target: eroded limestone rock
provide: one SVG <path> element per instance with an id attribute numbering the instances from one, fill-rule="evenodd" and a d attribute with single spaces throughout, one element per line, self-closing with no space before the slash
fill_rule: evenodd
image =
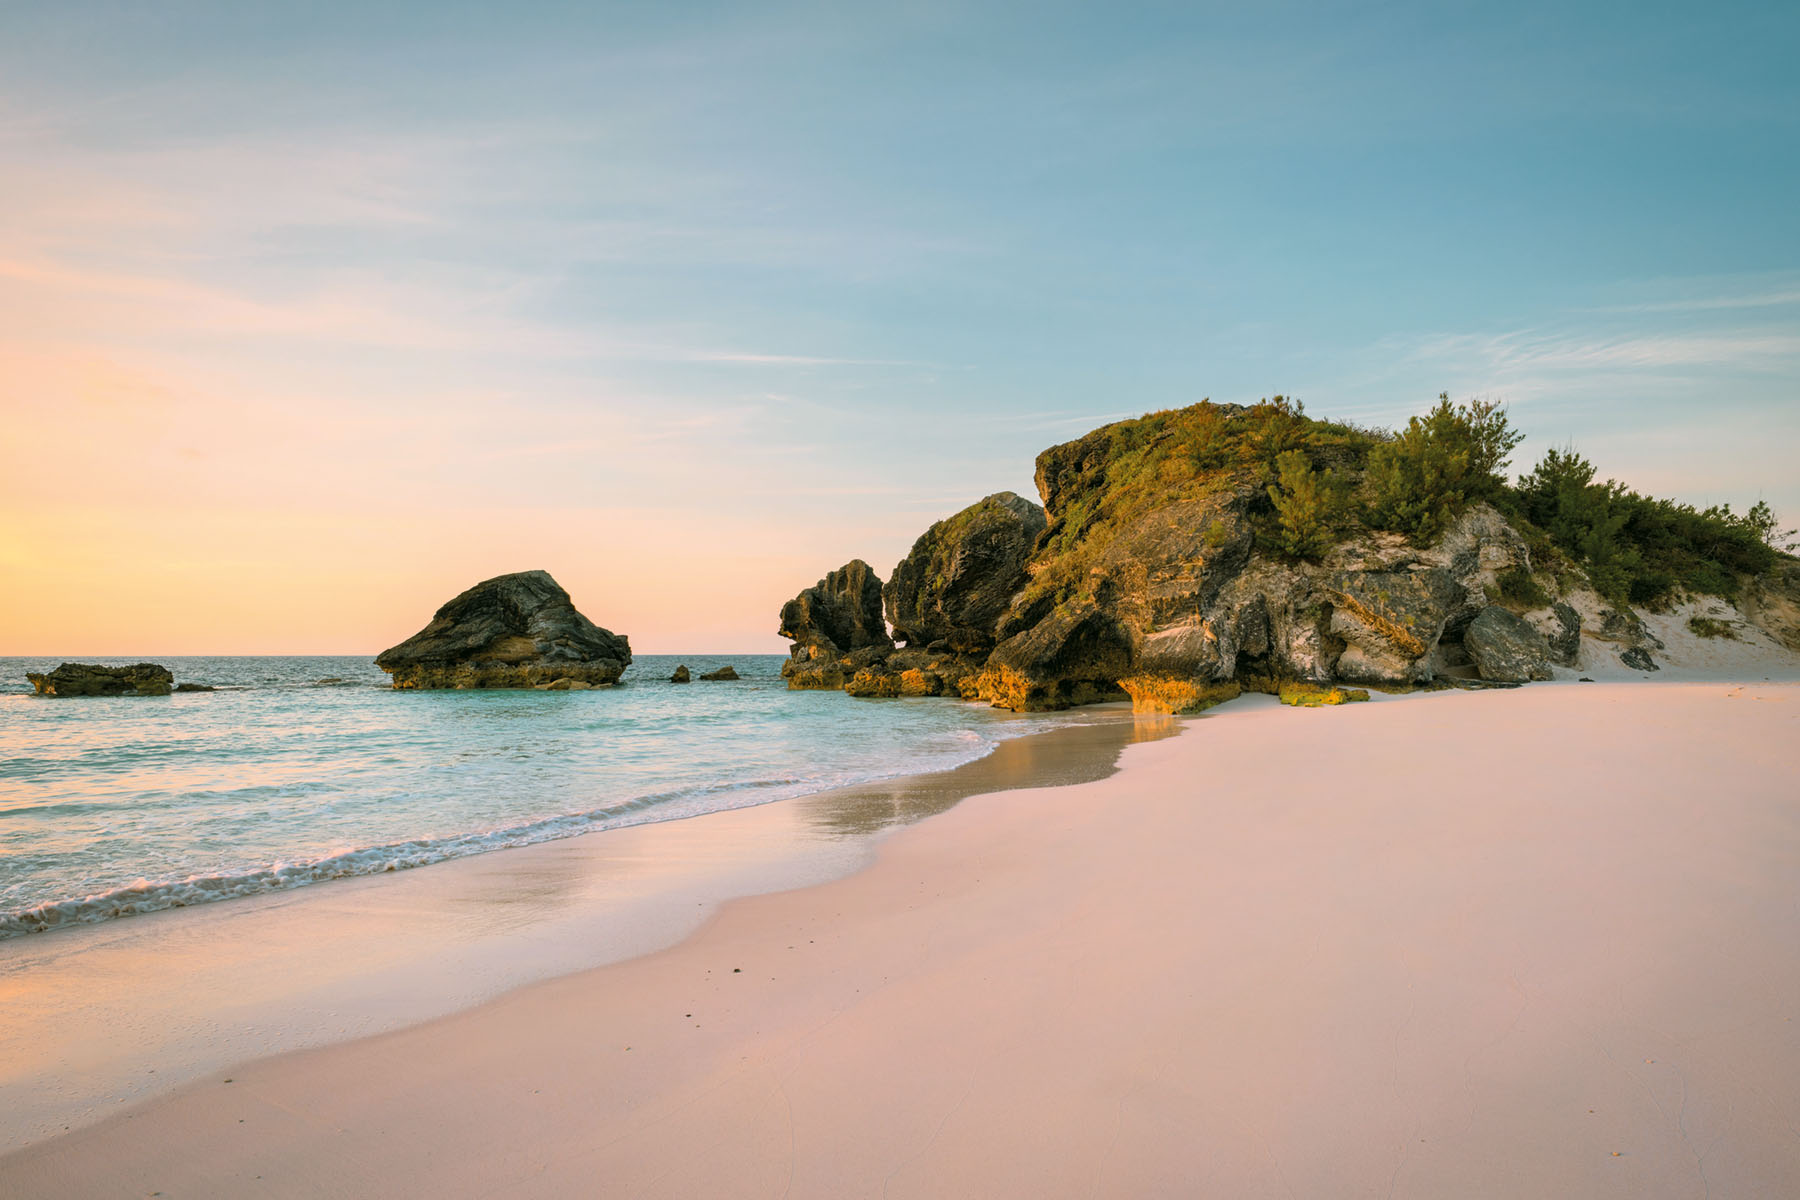
<path id="1" fill-rule="evenodd" d="M 38 695 L 60 697 L 97 696 L 168 695 L 172 690 L 173 676 L 169 669 L 158 664 L 142 663 L 120 667 L 64 662 L 48 673 L 26 673 Z"/>
<path id="2" fill-rule="evenodd" d="M 500 576 L 475 585 L 443 605 L 423 631 L 378 656 L 375 664 L 391 675 L 395 689 L 540 687 L 564 681 L 592 686 L 616 683 L 631 660 L 628 638 L 599 627 L 575 609 L 568 595 L 547 572 L 538 570 Z"/>
<path id="3" fill-rule="evenodd" d="M 1506 683 L 1521 683 L 1552 678 L 1550 667 L 1551 647 L 1541 633 L 1525 619 L 1499 606 L 1491 605 L 1483 608 L 1464 633 L 1463 644 L 1483 680 Z"/>

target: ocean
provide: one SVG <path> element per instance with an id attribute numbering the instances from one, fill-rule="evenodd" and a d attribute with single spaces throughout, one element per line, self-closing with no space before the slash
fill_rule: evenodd
<path id="1" fill-rule="evenodd" d="M 394 691 L 368 657 L 165 657 L 80 659 L 115 664 L 154 660 L 170 667 L 177 681 L 214 685 L 219 691 L 158 697 L 40 698 L 24 675 L 54 667 L 60 658 L 0 658 L 0 938 L 386 871 L 637 824 L 736 808 L 902 775 L 945 769 L 981 757 L 1000 741 L 1069 722 L 1067 715 L 1022 716 L 949 699 L 857 700 L 836 692 L 789 692 L 778 674 L 784 655 L 638 656 L 620 686 L 590 691 Z M 697 675 L 730 663 L 743 678 L 735 682 L 700 682 Z M 690 666 L 694 683 L 667 683 L 677 663 Z"/>

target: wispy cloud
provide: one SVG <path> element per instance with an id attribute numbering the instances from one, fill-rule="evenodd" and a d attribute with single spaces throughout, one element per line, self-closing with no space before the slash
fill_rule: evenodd
<path id="1" fill-rule="evenodd" d="M 1719 295 L 1651 302 L 1594 307 L 1583 311 L 1601 314 L 1650 314 L 1699 312 L 1780 307 L 1800 305 L 1800 288 L 1786 289 L 1734 295 Z"/>
<path id="2" fill-rule="evenodd" d="M 1523 330 L 1501 333 L 1435 335 L 1417 341 L 1408 348 L 1408 356 L 1416 360 L 1452 363 L 1483 368 L 1498 375 L 1536 371 L 1648 370 L 1696 367 L 1717 367 L 1759 371 L 1787 369 L 1800 359 L 1800 334 L 1781 330 L 1727 333 L 1595 335 L 1553 334 Z"/>

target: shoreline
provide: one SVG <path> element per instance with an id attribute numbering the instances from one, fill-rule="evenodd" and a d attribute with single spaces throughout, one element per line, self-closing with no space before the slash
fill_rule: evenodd
<path id="1" fill-rule="evenodd" d="M 1800 1176 L 1790 1117 L 1800 1109 L 1800 968 L 1790 946 L 1800 844 L 1790 753 L 1800 694 L 1791 684 L 1653 684 L 1414 695 L 1311 713 L 1252 696 L 1185 724 L 1180 736 L 1124 749 L 1118 771 L 1087 783 L 985 794 L 883 840 L 872 864 L 832 882 L 725 903 L 698 931 L 655 953 L 513 989 L 491 1002 L 386 1034 L 247 1063 L 92 1126 L 0 1158 L 8 1194 L 321 1195 L 347 1178 L 371 1194 L 890 1195 L 1297 1194 L 1430 1196 L 1780 1194 Z"/>
<path id="2" fill-rule="evenodd" d="M 0 940 L 0 1148 L 11 1151 L 103 1119 L 122 1104 L 142 1103 L 224 1066 L 403 1028 L 486 1002 L 521 986 L 652 952 L 689 936 L 717 906 L 740 896 L 811 886 L 861 869 L 884 834 L 981 792 L 1108 774 L 1130 739 L 1172 734 L 1176 723 L 1104 705 L 1079 724 L 1002 739 L 984 756 L 945 770 L 900 776 L 737 808 L 626 826 L 437 862 L 410 870 L 347 877 L 188 907 L 171 908 Z M 58 1013 L 51 1023 L 19 1016 Z"/>

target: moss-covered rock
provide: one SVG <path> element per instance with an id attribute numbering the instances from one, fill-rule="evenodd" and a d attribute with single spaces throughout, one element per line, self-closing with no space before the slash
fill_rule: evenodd
<path id="1" fill-rule="evenodd" d="M 1283 705 L 1306 707 L 1330 706 L 1370 700 L 1369 692 L 1363 689 L 1321 685 L 1303 682 L 1292 682 L 1279 685 L 1278 696 Z"/>
<path id="2" fill-rule="evenodd" d="M 48 673 L 26 673 L 38 695 L 59 697 L 108 696 L 162 696 L 171 694 L 173 676 L 169 669 L 158 664 L 144 663 L 120 667 L 64 662 Z"/>
<path id="3" fill-rule="evenodd" d="M 1135 675 L 1120 680 L 1120 685 L 1132 698 L 1134 712 L 1149 713 L 1194 714 L 1239 696 L 1245 690 L 1238 681 L 1206 682 L 1155 675 Z"/>
<path id="4" fill-rule="evenodd" d="M 779 636 L 795 641 L 799 647 L 822 648 L 837 656 L 868 647 L 892 648 L 893 643 L 883 619 L 881 579 L 865 561 L 858 558 L 831 572 L 783 606 L 780 616 Z"/>
<path id="5" fill-rule="evenodd" d="M 565 680 L 598 686 L 615 683 L 632 660 L 628 639 L 597 626 L 574 608 L 569 596 L 548 573 L 540 570 L 506 575 L 483 581 L 443 604 L 423 631 L 377 656 L 376 665 L 390 674 L 395 689 L 484 688 L 533 688 Z"/>
<path id="6" fill-rule="evenodd" d="M 917 539 L 908 555 L 897 565 L 884 590 L 886 613 L 896 639 L 910 646 L 929 647 L 942 642 L 945 649 L 964 654 L 985 653 L 995 645 L 997 624 L 1027 581 L 1026 566 L 1046 522 L 1042 508 L 1010 491 L 992 495 L 932 526 Z"/>
<path id="7" fill-rule="evenodd" d="M 870 659 L 893 648 L 883 617 L 881 579 L 865 561 L 857 559 L 830 573 L 782 607 L 778 634 L 795 642 L 781 673 L 792 690 L 841 689 Z"/>
<path id="8" fill-rule="evenodd" d="M 1094 603 L 1063 606 L 1032 628 L 1005 641 L 991 655 L 977 685 L 977 695 L 999 706 L 1019 711 L 1054 710 L 1124 695 L 1117 682 L 1131 671 L 1132 649 L 1129 634 L 1111 615 Z"/>

